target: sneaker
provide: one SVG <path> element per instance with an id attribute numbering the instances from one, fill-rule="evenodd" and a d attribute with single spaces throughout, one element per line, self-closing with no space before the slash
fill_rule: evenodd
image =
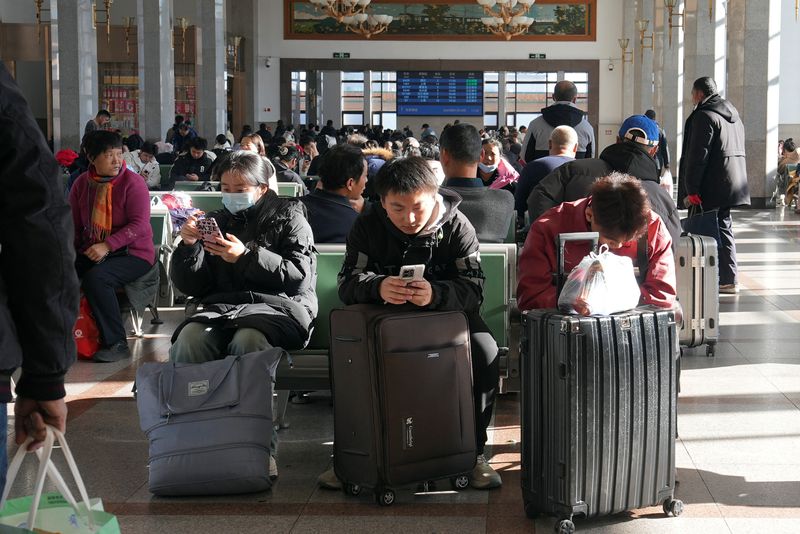
<path id="1" fill-rule="evenodd" d="M 277 463 L 274 456 L 270 455 L 269 462 L 269 478 L 272 482 L 278 478 L 278 472 Z"/>
<path id="2" fill-rule="evenodd" d="M 336 490 L 342 490 L 342 485 L 341 481 L 337 478 L 335 473 L 333 467 L 331 467 L 320 475 L 317 480 L 318 485 L 323 489 Z"/>
<path id="3" fill-rule="evenodd" d="M 119 361 L 126 358 L 130 357 L 130 351 L 128 347 L 127 342 L 124 340 L 113 344 L 115 345 L 98 350 L 93 356 L 93 362 L 110 363 Z"/>
<path id="4" fill-rule="evenodd" d="M 503 484 L 500 476 L 490 465 L 483 454 L 477 456 L 475 468 L 473 468 L 470 485 L 476 489 L 490 489 L 499 487 Z"/>
<path id="5" fill-rule="evenodd" d="M 719 294 L 738 294 L 739 290 L 737 284 L 723 284 L 719 286 Z"/>

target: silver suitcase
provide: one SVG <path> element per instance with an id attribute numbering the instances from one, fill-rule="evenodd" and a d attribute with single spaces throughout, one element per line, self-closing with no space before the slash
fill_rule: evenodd
<path id="1" fill-rule="evenodd" d="M 717 243 L 713 237 L 697 235 L 685 235 L 680 237 L 677 248 L 676 263 L 677 285 L 677 297 L 683 309 L 683 319 L 679 334 L 679 342 L 682 347 L 696 347 L 706 344 L 706 356 L 713 356 L 719 335 L 719 280 Z"/>
<path id="2" fill-rule="evenodd" d="M 198 364 L 144 363 L 137 372 L 137 402 L 141 427 L 149 439 L 149 489 L 154 494 L 164 496 L 214 495 L 260 492 L 270 488 L 269 470 L 270 444 L 272 437 L 272 385 L 278 361 L 285 353 L 281 348 L 274 349 Z"/>

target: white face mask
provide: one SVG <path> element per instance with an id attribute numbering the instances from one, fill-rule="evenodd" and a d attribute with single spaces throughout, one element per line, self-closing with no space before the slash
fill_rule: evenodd
<path id="1" fill-rule="evenodd" d="M 481 162 L 480 161 L 479 166 L 480 170 L 485 173 L 490 173 L 494 172 L 497 168 L 498 166 L 497 164 L 491 165 L 487 165 Z"/>
<path id="2" fill-rule="evenodd" d="M 226 209 L 233 214 L 238 213 L 251 207 L 255 204 L 255 192 L 229 193 L 222 192 L 222 202 Z"/>

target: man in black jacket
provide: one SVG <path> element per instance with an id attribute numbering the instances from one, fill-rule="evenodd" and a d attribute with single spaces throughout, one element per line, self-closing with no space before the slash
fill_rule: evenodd
<path id="1" fill-rule="evenodd" d="M 426 161 L 420 157 L 410 157 L 387 162 L 375 178 L 375 189 L 381 201 L 359 217 L 348 236 L 346 257 L 338 281 L 340 298 L 344 304 L 366 303 L 394 305 L 412 304 L 422 310 L 457 310 L 466 312 L 469 321 L 473 370 L 476 432 L 477 462 L 472 474 L 472 486 L 479 489 L 499 487 L 503 481 L 486 460 L 483 454 L 499 381 L 498 346 L 479 313 L 483 295 L 484 276 L 480 264 L 479 245 L 472 225 L 458 209 L 459 197 L 447 189 L 437 190 L 436 178 Z M 398 277 L 402 265 L 425 264 L 425 280 L 408 284 Z"/>
<path id="2" fill-rule="evenodd" d="M 360 200 L 367 182 L 367 163 L 360 148 L 348 144 L 342 144 L 330 149 L 322 159 L 319 169 L 321 186 L 299 199 L 305 204 L 308 211 L 308 219 L 312 229 L 315 243 L 344 243 L 358 214 L 351 203 Z"/>
<path id="3" fill-rule="evenodd" d="M 696 106 L 685 122 L 682 154 L 679 167 L 679 199 L 687 199 L 689 204 L 700 205 L 705 209 L 717 209 L 720 235 L 719 252 L 719 275 L 720 293 L 734 294 L 738 292 L 736 250 L 729 208 L 750 204 L 745 155 L 745 136 L 744 127 L 738 112 L 732 104 L 718 95 L 715 82 L 711 77 L 702 77 L 693 82 L 692 99 Z"/>
<path id="4" fill-rule="evenodd" d="M 660 185 L 660 177 L 653 157 L 658 148 L 658 127 L 656 123 L 643 115 L 633 115 L 625 120 L 619 132 L 617 143 L 606 148 L 597 159 L 584 159 L 567 163 L 559 167 L 539 183 L 533 190 L 528 199 L 528 208 L 532 222 L 546 211 L 564 202 L 577 200 L 589 196 L 592 183 L 599 177 L 606 176 L 615 171 L 631 175 L 641 180 L 653 210 L 661 217 L 673 240 L 673 252 L 678 241 L 681 231 L 680 221 L 675 203 L 670 196 Z"/>
<path id="5" fill-rule="evenodd" d="M 170 178 L 167 189 L 171 189 L 176 181 L 198 181 L 202 182 L 210 180 L 211 172 L 213 161 L 206 153 L 207 145 L 206 139 L 200 137 L 196 137 L 188 140 L 188 152 L 177 158 L 170 174 Z"/>
<path id="6" fill-rule="evenodd" d="M 475 229 L 479 242 L 490 243 L 501 243 L 505 241 L 514 217 L 514 197 L 509 191 L 501 189 L 490 189 L 477 174 L 477 168 L 482 154 L 482 142 L 479 134 L 475 127 L 466 123 L 460 123 L 444 130 L 440 143 L 440 159 L 445 175 L 445 186 L 459 194 L 463 200 L 458 208 L 467 218 Z"/>
<path id="7" fill-rule="evenodd" d="M 0 492 L 5 484 L 6 464 L 7 403 L 11 401 L 10 376 L 18 366 L 23 368 L 16 388 L 15 417 L 16 442 L 21 445 L 30 435 L 34 440 L 29 449 L 39 448 L 45 437 L 45 423 L 65 431 L 67 408 L 65 402 L 64 375 L 75 360 L 76 352 L 73 329 L 77 315 L 79 297 L 78 282 L 74 264 L 75 258 L 71 212 L 65 200 L 58 165 L 17 86 L 4 66 L 0 62 L 0 188 L 4 192 L 0 197 L 0 297 Z"/>
<path id="8" fill-rule="evenodd" d="M 548 141 L 553 129 L 559 126 L 565 125 L 573 127 L 577 133 L 579 148 L 575 158 L 592 158 L 595 152 L 594 146 L 595 140 L 594 131 L 584 112 L 575 105 L 578 93 L 577 87 L 571 81 L 563 80 L 556 84 L 553 95 L 554 104 L 541 110 L 541 116 L 533 120 L 529 125 L 522 143 L 522 151 L 524 161 L 528 163 L 542 157 L 549 156 Z"/>

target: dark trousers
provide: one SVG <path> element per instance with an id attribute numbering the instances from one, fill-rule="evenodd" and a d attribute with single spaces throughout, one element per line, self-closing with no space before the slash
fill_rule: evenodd
<path id="1" fill-rule="evenodd" d="M 737 283 L 737 266 L 736 249 L 732 225 L 732 221 L 729 208 L 720 208 L 718 211 L 718 218 L 720 237 L 718 252 L 719 268 L 719 285 L 733 284 Z"/>
<path id="2" fill-rule="evenodd" d="M 75 263 L 78 276 L 81 280 L 81 288 L 90 306 L 99 330 L 103 346 L 108 347 L 126 339 L 126 335 L 116 294 L 117 290 L 146 274 L 152 266 L 145 260 L 132 256 L 110 256 L 100 263 L 95 263 L 80 253 Z"/>
<path id="3" fill-rule="evenodd" d="M 487 429 L 491 421 L 496 396 L 499 385 L 499 368 L 498 347 L 488 327 L 478 313 L 468 314 L 470 334 L 473 380 L 473 388 L 475 415 L 476 439 L 477 454 L 483 454 L 487 436 Z"/>

